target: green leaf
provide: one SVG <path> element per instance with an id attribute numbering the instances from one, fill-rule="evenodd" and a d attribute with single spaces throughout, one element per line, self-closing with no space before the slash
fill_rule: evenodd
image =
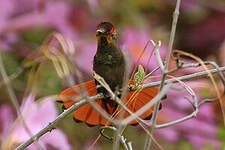
<path id="1" fill-rule="evenodd" d="M 143 67 L 141 66 L 143 65 L 139 65 L 138 67 L 138 71 L 135 73 L 134 78 L 134 88 L 138 88 L 138 85 L 139 87 L 142 83 L 145 77 L 145 72 Z"/>
<path id="2" fill-rule="evenodd" d="M 225 128 L 223 126 L 219 128 L 218 132 L 218 136 L 221 141 L 222 144 L 225 149 Z"/>

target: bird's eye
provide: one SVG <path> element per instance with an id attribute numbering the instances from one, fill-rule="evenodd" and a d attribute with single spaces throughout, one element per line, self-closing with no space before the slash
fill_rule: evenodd
<path id="1" fill-rule="evenodd" d="M 115 33 L 113 31 L 111 34 L 112 38 L 116 38 L 115 35 Z"/>

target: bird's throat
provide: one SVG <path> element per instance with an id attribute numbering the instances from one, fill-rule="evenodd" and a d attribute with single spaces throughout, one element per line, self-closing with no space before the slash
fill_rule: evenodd
<path id="1" fill-rule="evenodd" d="M 101 37 L 100 40 L 100 45 L 103 46 L 107 46 L 109 44 L 106 37 Z"/>
<path id="2" fill-rule="evenodd" d="M 110 46 L 110 45 L 114 43 L 111 37 L 103 36 L 99 37 L 98 38 L 98 47 L 105 47 L 105 48 Z"/>

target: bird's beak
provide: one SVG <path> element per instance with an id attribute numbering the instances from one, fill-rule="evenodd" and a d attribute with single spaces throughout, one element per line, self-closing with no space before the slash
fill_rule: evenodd
<path id="1" fill-rule="evenodd" d="M 101 28 L 99 29 L 97 29 L 96 32 L 96 36 L 103 34 L 104 34 L 105 30 L 106 29 Z"/>

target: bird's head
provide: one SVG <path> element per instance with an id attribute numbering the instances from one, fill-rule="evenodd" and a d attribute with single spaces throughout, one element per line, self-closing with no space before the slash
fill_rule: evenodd
<path id="1" fill-rule="evenodd" d="M 111 23 L 107 22 L 103 22 L 101 23 L 97 26 L 96 35 L 97 39 L 100 44 L 104 44 L 105 45 L 115 42 L 117 38 L 117 34 L 116 29 Z"/>

